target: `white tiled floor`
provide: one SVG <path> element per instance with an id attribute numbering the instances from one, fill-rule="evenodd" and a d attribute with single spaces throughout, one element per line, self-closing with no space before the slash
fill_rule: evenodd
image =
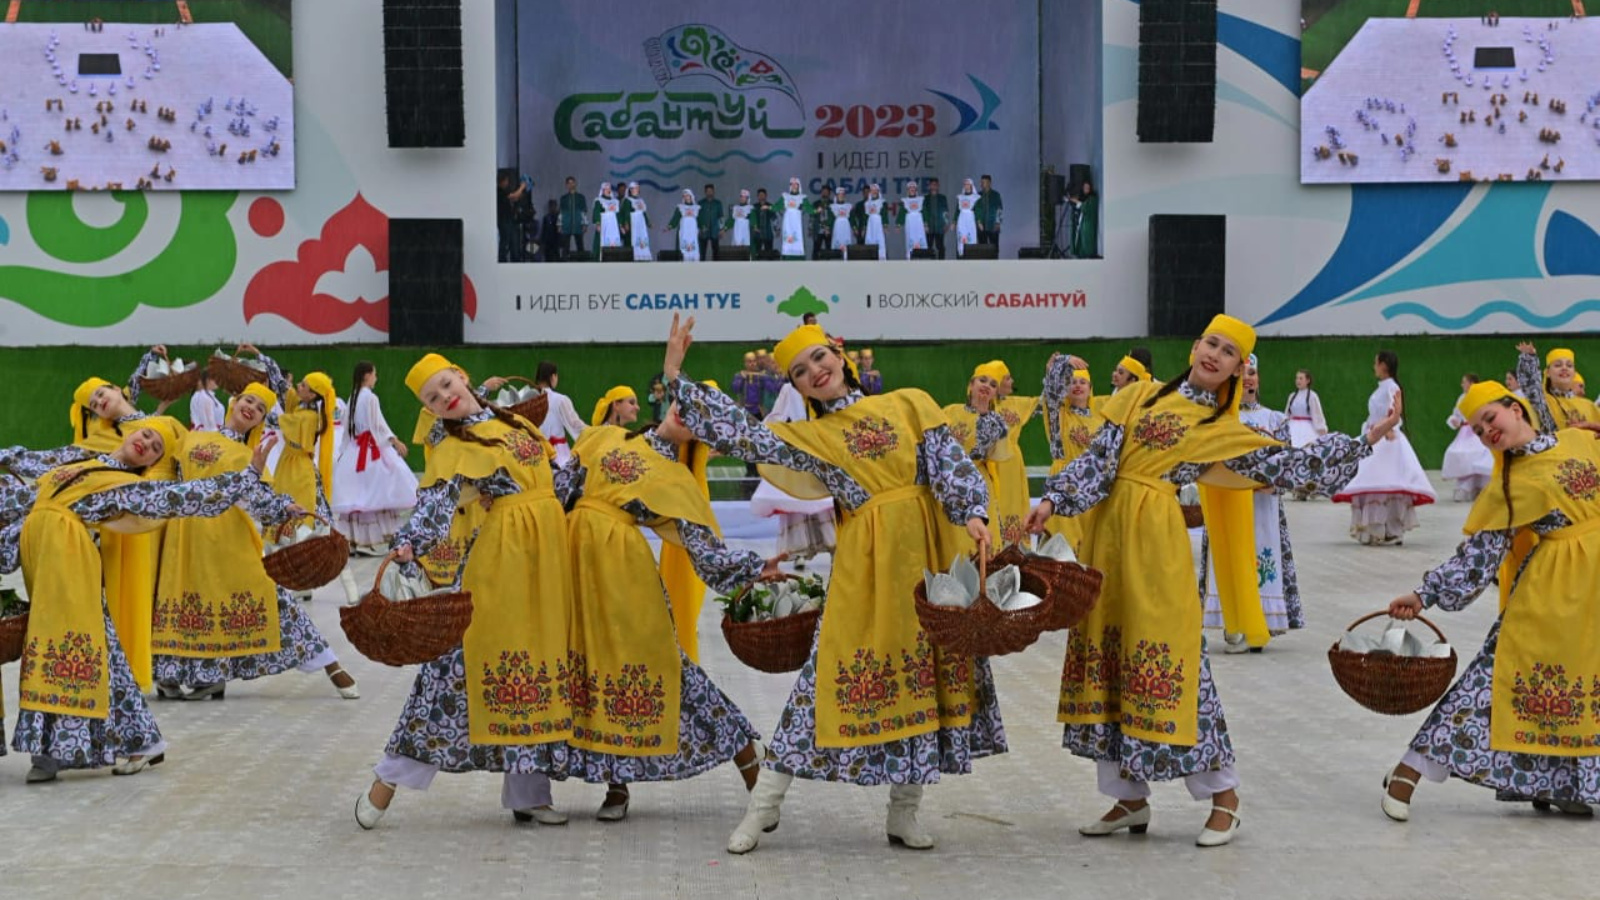
<path id="1" fill-rule="evenodd" d="M 1192 845 L 1205 813 L 1179 785 L 1157 786 L 1155 824 L 1145 838 L 1081 839 L 1074 828 L 1109 805 L 1095 792 L 1093 766 L 1061 751 L 1053 711 L 1064 640 L 1058 635 L 994 663 L 1013 752 L 928 790 L 923 818 L 941 841 L 932 853 L 891 849 L 882 838 L 885 790 L 798 782 L 788 797 L 781 827 L 750 857 L 729 857 L 722 847 L 746 800 L 731 767 L 682 784 L 637 786 L 628 822 L 604 826 L 591 819 L 603 789 L 575 783 L 556 785 L 556 801 L 574 815 L 567 828 L 515 827 L 500 806 L 497 776 L 441 776 L 428 794 L 403 793 L 376 832 L 361 832 L 350 812 L 407 693 L 412 673 L 366 662 L 347 649 L 337 623 L 338 585 L 319 591 L 310 610 L 361 682 L 362 700 L 343 703 L 320 676 L 291 674 L 232 687 L 225 702 L 162 704 L 155 709 L 172 748 L 166 764 L 133 778 L 74 773 L 49 786 L 24 786 L 25 757 L 0 758 L 0 883 L 7 898 L 115 893 L 132 897 L 648 897 L 1037 897 L 1336 898 L 1593 897 L 1592 860 L 1600 825 L 1495 802 L 1491 792 L 1459 783 L 1422 786 L 1409 825 L 1393 824 L 1378 811 L 1379 777 L 1400 755 L 1422 716 L 1392 719 L 1365 712 L 1338 692 L 1324 653 L 1348 622 L 1410 588 L 1424 569 L 1447 556 L 1458 539 L 1466 505 L 1445 503 L 1421 511 L 1422 527 L 1397 548 L 1360 548 L 1344 534 L 1349 508 L 1322 502 L 1288 504 L 1309 628 L 1276 642 L 1264 655 L 1216 656 L 1212 662 L 1240 758 L 1245 825 L 1233 847 L 1203 852 Z M 709 604 L 700 623 L 706 668 L 763 730 L 772 727 L 792 680 L 751 672 L 729 656 Z M 1487 599 L 1466 612 L 1436 620 L 1466 657 L 1475 652 L 1495 613 Z M 5 669 L 8 709 L 15 710 L 15 665 Z"/>

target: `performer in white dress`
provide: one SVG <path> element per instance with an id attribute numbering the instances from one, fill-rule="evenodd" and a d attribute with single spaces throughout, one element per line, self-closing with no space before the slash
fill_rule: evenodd
<path id="1" fill-rule="evenodd" d="M 739 202 L 729 207 L 729 218 L 726 229 L 730 232 L 730 245 L 747 248 L 751 245 L 750 216 L 753 206 L 750 199 L 751 195 L 749 189 L 741 189 L 739 193 Z"/>
<path id="2" fill-rule="evenodd" d="M 1404 532 L 1419 526 L 1414 507 L 1434 503 L 1436 495 L 1417 456 L 1400 427 L 1395 427 L 1387 437 L 1374 445 L 1372 454 L 1361 462 L 1356 477 L 1334 496 L 1334 502 L 1352 502 L 1351 536 L 1364 545 L 1401 544 Z M 1396 379 L 1400 362 L 1393 351 L 1383 350 L 1374 359 L 1374 373 L 1379 383 L 1368 402 L 1369 414 L 1363 428 L 1364 434 L 1402 403 L 1400 387 Z"/>
<path id="3" fill-rule="evenodd" d="M 975 206 L 980 196 L 977 192 L 972 179 L 966 178 L 963 183 L 961 192 L 956 196 L 957 214 L 956 225 L 958 258 L 963 256 L 966 247 L 977 243 L 977 230 L 975 212 Z"/>
<path id="4" fill-rule="evenodd" d="M 1318 394 L 1313 388 L 1314 378 L 1308 369 L 1299 369 L 1295 377 L 1296 390 L 1289 395 L 1285 411 L 1289 419 L 1290 442 L 1294 448 L 1302 447 L 1327 434 L 1328 428 Z"/>
<path id="5" fill-rule="evenodd" d="M 682 192 L 682 202 L 676 206 L 674 213 L 665 230 L 669 232 L 676 230 L 678 234 L 678 245 L 684 261 L 701 261 L 698 218 L 700 208 L 691 190 L 686 188 Z"/>
<path id="6" fill-rule="evenodd" d="M 554 447 L 557 467 L 564 467 L 571 458 L 570 445 L 575 442 L 587 425 L 577 413 L 569 397 L 556 390 L 559 380 L 558 366 L 553 362 L 546 360 L 539 363 L 536 371 L 535 384 L 548 398 L 547 412 L 543 422 L 539 423 L 539 430 Z"/>
<path id="7" fill-rule="evenodd" d="M 355 546 L 386 552 L 389 539 L 406 521 L 410 510 L 415 504 L 418 480 L 404 460 L 409 448 L 393 434 L 383 415 L 378 397 L 373 391 L 378 374 L 372 363 L 362 360 L 355 367 L 351 397 L 348 404 L 347 437 L 336 460 L 332 504 L 337 526 Z"/>
<path id="8" fill-rule="evenodd" d="M 595 245 L 594 253 L 598 259 L 600 248 L 623 246 L 619 217 L 621 210 L 621 199 L 614 194 L 611 183 L 602 183 L 600 193 L 594 202 L 593 217 L 596 224 Z"/>
<path id="9" fill-rule="evenodd" d="M 801 192 L 801 179 L 792 177 L 789 181 L 789 189 L 779 197 L 782 214 L 781 225 L 781 256 L 801 259 L 805 258 L 804 236 L 805 225 L 812 213 L 809 199 Z"/>
<path id="10" fill-rule="evenodd" d="M 834 200 L 828 207 L 834 217 L 830 245 L 834 249 L 844 253 L 854 240 L 853 229 L 850 220 L 854 207 L 848 200 L 845 189 L 841 186 L 836 189 Z"/>
<path id="11" fill-rule="evenodd" d="M 191 431 L 217 431 L 221 429 L 225 416 L 225 407 L 215 395 L 218 385 L 216 379 L 208 372 L 203 375 L 201 387 L 193 393 L 190 403 Z"/>
<path id="12" fill-rule="evenodd" d="M 823 553 L 832 553 L 836 542 L 833 499 L 803 500 L 790 496 L 763 478 L 750 499 L 751 514 L 760 517 L 777 516 L 779 527 L 777 552 L 785 554 L 792 560 L 804 560 Z M 786 379 L 764 424 L 807 420 L 804 398 Z"/>
<path id="13" fill-rule="evenodd" d="M 631 244 L 633 248 L 635 261 L 651 261 L 653 257 L 649 232 L 649 223 L 647 215 L 647 204 L 642 196 L 638 182 L 630 182 L 628 186 L 628 195 L 626 199 L 630 229 Z"/>
<path id="14" fill-rule="evenodd" d="M 924 209 L 926 198 L 920 195 L 919 183 L 914 179 L 906 184 L 906 193 L 900 201 L 897 222 L 904 230 L 907 260 L 911 258 L 913 251 L 928 248 L 928 239 Z"/>
<path id="15" fill-rule="evenodd" d="M 1256 571 L 1261 604 L 1269 632 L 1274 636 L 1305 627 L 1289 533 L 1278 490 L 1270 487 L 1256 490 L 1253 494 Z M 1259 404 L 1260 381 L 1256 355 L 1250 354 L 1241 380 L 1242 396 L 1239 416 L 1244 424 L 1259 433 L 1289 444 L 1289 417 Z M 1224 653 L 1259 652 L 1260 648 L 1250 648 L 1243 633 L 1228 632 L 1212 564 L 1209 535 L 1203 537 L 1201 586 L 1205 593 L 1203 627 L 1224 629 Z"/>
<path id="16" fill-rule="evenodd" d="M 1454 482 L 1453 497 L 1454 501 L 1473 501 L 1488 483 L 1494 468 L 1494 457 L 1473 431 L 1460 408 L 1462 400 L 1473 385 L 1481 381 L 1476 374 L 1468 373 L 1462 379 L 1462 394 L 1447 420 L 1447 425 L 1458 433 L 1445 452 L 1441 472 L 1442 477 Z"/>
<path id="17" fill-rule="evenodd" d="M 886 245 L 883 221 L 883 213 L 886 203 L 879 184 L 875 183 L 870 186 L 868 198 L 862 203 L 866 220 L 863 243 L 876 246 L 878 250 L 878 258 L 882 260 L 886 259 Z"/>

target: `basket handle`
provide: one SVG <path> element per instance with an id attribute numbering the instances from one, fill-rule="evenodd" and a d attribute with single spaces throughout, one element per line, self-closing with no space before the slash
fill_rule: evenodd
<path id="1" fill-rule="evenodd" d="M 381 560 L 374 577 L 373 593 L 378 593 L 383 575 L 390 563 L 397 558 L 397 554 L 392 551 Z"/>
<path id="2" fill-rule="evenodd" d="M 1352 631 L 1358 626 L 1372 619 L 1388 615 L 1388 610 L 1384 609 L 1366 615 L 1359 618 L 1346 628 L 1347 632 Z M 1436 625 L 1419 613 L 1414 619 L 1426 625 L 1437 635 L 1440 642 L 1448 643 L 1448 639 Z"/>
<path id="3" fill-rule="evenodd" d="M 531 386 L 536 386 L 532 380 L 522 376 L 513 375 L 511 376 L 504 376 L 504 379 L 507 383 L 512 382 L 521 382 Z"/>

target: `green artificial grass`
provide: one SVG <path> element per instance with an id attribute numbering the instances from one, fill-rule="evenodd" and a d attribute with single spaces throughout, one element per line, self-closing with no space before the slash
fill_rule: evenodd
<path id="1" fill-rule="evenodd" d="M 287 2 L 265 2 L 261 0 L 188 0 L 193 20 L 197 23 L 233 22 L 287 78 L 293 79 L 292 39 Z M 19 9 L 18 22 L 54 22 L 79 24 L 97 17 L 109 23 L 126 23 L 156 25 L 173 25 L 179 21 L 176 3 L 147 0 L 23 0 Z"/>
<path id="2" fill-rule="evenodd" d="M 1263 338 L 1258 347 L 1265 404 L 1281 410 L 1292 388 L 1295 368 L 1311 368 L 1331 429 L 1348 433 L 1357 432 L 1366 418 L 1366 401 L 1373 388 L 1372 359 L 1378 349 L 1395 349 L 1401 360 L 1400 381 L 1405 391 L 1406 431 L 1425 467 L 1437 468 L 1454 433 L 1444 424 L 1460 391 L 1459 380 L 1466 370 L 1496 380 L 1515 364 L 1515 336 L 1458 337 L 1408 336 L 1394 337 Z M 92 374 L 119 382 L 128 377 L 144 347 L 43 347 L 0 350 L 0 383 L 8 384 L 7 401 L 0 409 L 0 444 L 45 448 L 68 443 L 67 409 L 74 386 Z M 888 388 L 916 386 L 928 391 L 940 404 L 960 402 L 973 367 L 992 358 L 1005 359 L 1017 380 L 1019 394 L 1036 394 L 1048 356 L 1059 350 L 1077 353 L 1090 363 L 1097 393 L 1109 392 L 1109 372 L 1134 341 L 976 341 L 957 343 L 889 343 L 872 345 Z M 649 380 L 661 369 L 661 344 L 536 347 L 475 346 L 442 351 L 477 380 L 495 374 L 532 376 L 539 359 L 553 359 L 563 371 L 558 389 L 572 397 L 580 416 L 587 419 L 597 397 L 615 384 L 628 384 L 644 398 Z M 341 396 L 348 396 L 351 372 L 358 359 L 372 360 L 380 372 L 377 391 L 392 429 L 405 440 L 411 436 L 419 405 L 402 384 L 406 370 L 425 350 L 378 345 L 263 348 L 300 377 L 317 367 L 330 374 Z M 692 377 L 716 379 L 726 388 L 750 345 L 696 343 L 685 368 Z M 1600 372 L 1600 336 L 1546 335 L 1537 340 L 1541 352 L 1562 345 L 1575 350 L 1580 368 Z M 1191 340 L 1149 339 L 1157 377 L 1171 378 L 1183 368 Z M 1046 466 L 1050 461 L 1041 423 L 1028 424 L 1023 435 L 1024 456 L 1031 465 Z M 204 359 L 215 347 L 172 346 L 170 352 L 185 359 Z M 168 411 L 186 420 L 186 399 Z M 156 403 L 146 396 L 139 406 L 152 411 Z M 411 465 L 421 468 L 421 453 L 411 454 Z"/>

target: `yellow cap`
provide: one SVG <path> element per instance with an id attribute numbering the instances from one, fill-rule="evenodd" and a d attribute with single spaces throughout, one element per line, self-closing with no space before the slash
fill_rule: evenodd
<path id="1" fill-rule="evenodd" d="M 176 420 L 167 416 L 151 416 L 138 421 L 137 426 L 141 429 L 147 428 L 156 432 L 162 438 L 163 450 L 162 458 L 170 457 L 177 452 L 179 439 Z"/>
<path id="2" fill-rule="evenodd" d="M 1581 373 L 1574 373 L 1573 379 L 1576 384 L 1582 385 L 1586 383 Z"/>
<path id="3" fill-rule="evenodd" d="M 971 378 L 988 377 L 998 384 L 1009 374 L 1004 364 L 996 360 L 992 360 L 975 367 Z"/>
<path id="4" fill-rule="evenodd" d="M 1478 382 L 1470 387 L 1461 400 L 1458 406 L 1463 417 L 1469 420 L 1484 406 L 1508 397 L 1523 405 L 1524 412 L 1529 413 L 1526 403 L 1498 381 L 1489 380 Z M 1529 422 L 1534 421 L 1530 412 Z"/>
<path id="5" fill-rule="evenodd" d="M 434 353 L 429 353 L 419 360 L 410 370 L 405 379 L 405 384 L 420 400 L 422 388 L 431 377 L 439 372 L 449 368 L 455 368 L 451 362 L 441 355 Z"/>
<path id="6" fill-rule="evenodd" d="M 701 384 L 714 390 L 721 390 L 718 382 L 711 379 L 706 379 L 700 382 Z"/>
<path id="7" fill-rule="evenodd" d="M 72 405 L 69 409 L 69 420 L 72 426 L 75 440 L 87 437 L 89 421 L 92 416 L 89 406 L 95 391 L 104 386 L 116 387 L 108 381 L 97 377 L 91 377 L 80 384 L 74 391 Z"/>
<path id="8" fill-rule="evenodd" d="M 1135 376 L 1139 381 L 1151 381 L 1151 375 L 1142 363 L 1130 356 L 1124 356 L 1118 363 L 1119 366 Z"/>
<path id="9" fill-rule="evenodd" d="M 1088 381 L 1092 380 L 1089 370 L 1085 369 L 1076 369 L 1072 371 L 1072 378 L 1076 379 L 1080 378 Z"/>
<path id="10" fill-rule="evenodd" d="M 323 437 L 317 444 L 317 464 L 322 483 L 322 490 L 329 496 L 332 492 L 332 475 L 333 423 L 337 400 L 335 388 L 331 379 L 325 372 L 315 371 L 306 375 L 303 381 L 307 388 L 321 399 L 322 407 L 321 412 Z"/>
<path id="11" fill-rule="evenodd" d="M 1228 338 L 1237 346 L 1241 357 L 1245 357 L 1254 351 L 1256 340 L 1256 332 L 1251 326 L 1239 319 L 1223 314 L 1218 314 L 1213 318 L 1204 331 L 1205 334 L 1217 334 Z"/>
<path id="12" fill-rule="evenodd" d="M 611 405 L 618 400 L 626 398 L 636 398 L 636 393 L 632 388 L 624 385 L 619 385 L 611 388 L 596 403 L 589 423 L 594 426 L 599 426 L 604 422 L 609 412 Z"/>
<path id="13" fill-rule="evenodd" d="M 1547 352 L 1544 363 L 1548 366 L 1558 359 L 1563 359 L 1575 363 L 1575 354 L 1571 349 L 1565 348 L 1556 348 Z"/>
<path id="14" fill-rule="evenodd" d="M 818 325 L 800 325 L 774 347 L 772 354 L 779 369 L 786 374 L 795 358 L 806 348 L 819 345 L 832 346 L 830 339 L 824 330 Z"/>
<path id="15" fill-rule="evenodd" d="M 753 352 L 745 352 L 743 356 L 744 361 L 748 362 L 756 360 L 756 354 Z"/>
<path id="16" fill-rule="evenodd" d="M 767 353 L 766 349 L 762 348 L 758 348 L 755 352 L 758 357 L 766 357 Z"/>

